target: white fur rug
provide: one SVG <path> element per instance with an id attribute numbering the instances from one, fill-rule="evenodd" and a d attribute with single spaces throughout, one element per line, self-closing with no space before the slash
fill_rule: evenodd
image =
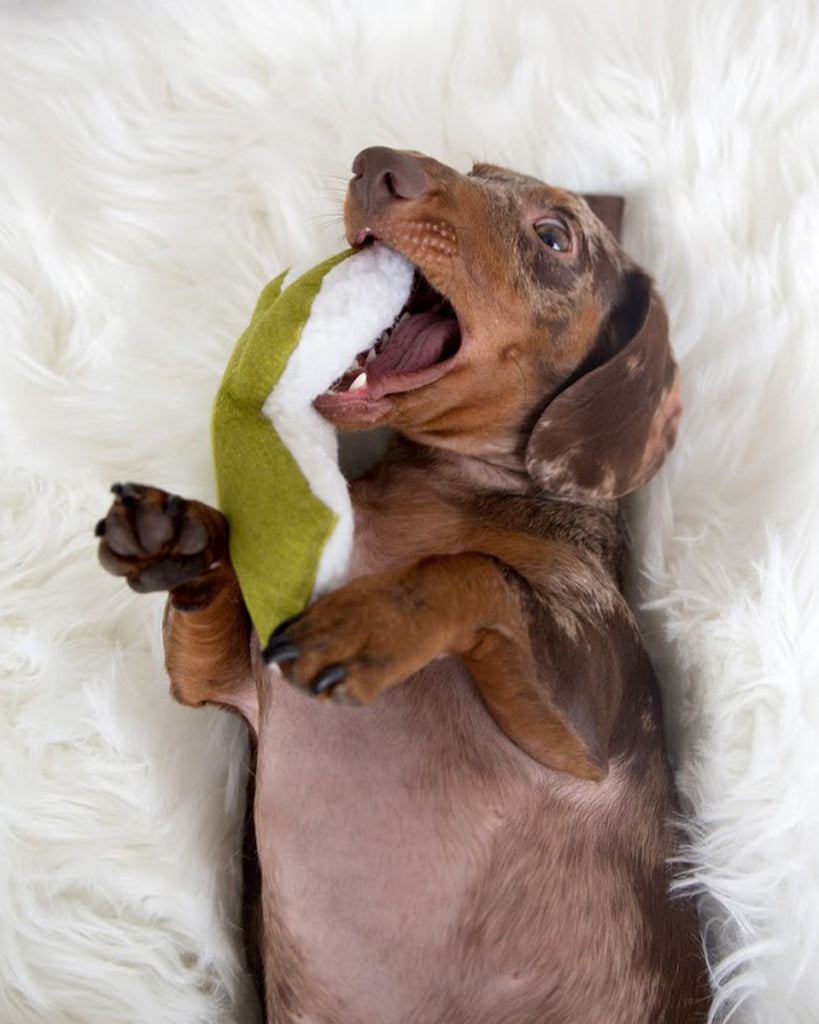
<path id="1" fill-rule="evenodd" d="M 819 162 L 819 9 L 811 0 L 579 3 L 575 0 L 386 3 L 250 0 L 7 2 L 0 9 L 0 378 L 2 683 L 0 689 L 0 1014 L 1 1024 L 245 1024 L 249 1019 L 237 945 L 238 830 L 243 793 L 241 728 L 221 712 L 182 710 L 167 695 L 158 634 L 161 598 L 139 598 L 97 568 L 92 527 L 107 507 L 109 482 L 134 477 L 207 499 L 212 496 L 207 424 L 221 369 L 263 283 L 284 265 L 315 260 L 341 246 L 340 202 L 352 155 L 375 142 L 422 149 L 465 170 L 473 157 L 509 164 L 566 186 L 625 193 L 627 247 L 655 273 L 669 306 L 687 406 L 680 442 L 666 469 L 634 506 L 635 589 L 663 682 L 681 786 L 694 808 L 694 880 L 706 890 L 705 916 L 720 1010 L 750 1024 L 808 1024 L 819 1020 L 819 513 Z"/>

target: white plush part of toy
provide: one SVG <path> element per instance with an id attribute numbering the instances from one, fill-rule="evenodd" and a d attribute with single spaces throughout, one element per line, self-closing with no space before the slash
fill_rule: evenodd
<path id="1" fill-rule="evenodd" d="M 358 354 L 369 347 L 397 319 L 411 292 L 414 264 L 395 251 L 377 243 L 349 257 L 328 271 L 314 300 L 297 345 L 277 383 L 263 405 L 263 411 L 298 464 L 316 497 L 335 512 L 339 519 L 320 555 L 313 592 L 314 597 L 343 583 L 347 570 L 353 542 L 353 514 L 347 483 L 338 466 L 338 443 L 335 429 L 313 408 L 313 400 L 342 375 Z M 283 285 L 291 283 L 289 274 Z"/>

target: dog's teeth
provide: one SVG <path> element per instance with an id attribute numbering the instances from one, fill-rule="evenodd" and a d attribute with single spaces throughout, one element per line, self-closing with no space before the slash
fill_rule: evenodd
<path id="1" fill-rule="evenodd" d="M 375 346 L 367 352 L 365 360 L 365 364 L 367 364 L 376 358 L 377 352 Z"/>
<path id="2" fill-rule="evenodd" d="M 355 379 L 349 387 L 349 391 L 359 390 L 367 386 L 367 377 L 365 372 L 361 372 Z"/>

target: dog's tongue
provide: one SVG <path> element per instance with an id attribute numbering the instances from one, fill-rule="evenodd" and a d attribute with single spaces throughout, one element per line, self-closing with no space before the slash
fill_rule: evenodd
<path id="1" fill-rule="evenodd" d="M 395 326 L 381 352 L 367 363 L 366 369 L 368 382 L 374 383 L 388 375 L 407 374 L 430 367 L 440 360 L 447 342 L 457 336 L 459 329 L 457 321 L 438 312 L 428 311 L 407 316 Z"/>

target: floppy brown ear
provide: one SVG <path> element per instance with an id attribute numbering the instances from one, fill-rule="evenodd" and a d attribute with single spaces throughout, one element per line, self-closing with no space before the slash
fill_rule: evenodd
<path id="1" fill-rule="evenodd" d="M 620 241 L 625 200 L 622 196 L 611 194 L 584 194 L 583 198 L 597 217 L 608 229 L 617 241 Z"/>
<path id="2" fill-rule="evenodd" d="M 636 332 L 619 351 L 606 362 L 580 377 L 547 405 L 531 433 L 526 450 L 526 466 L 529 474 L 544 491 L 576 499 L 617 499 L 640 487 L 656 473 L 676 438 L 681 411 L 678 370 L 669 346 L 667 316 L 649 278 L 641 272 L 633 271 L 628 282 L 629 300 L 637 314 L 623 317 L 623 323 L 637 324 Z"/>

